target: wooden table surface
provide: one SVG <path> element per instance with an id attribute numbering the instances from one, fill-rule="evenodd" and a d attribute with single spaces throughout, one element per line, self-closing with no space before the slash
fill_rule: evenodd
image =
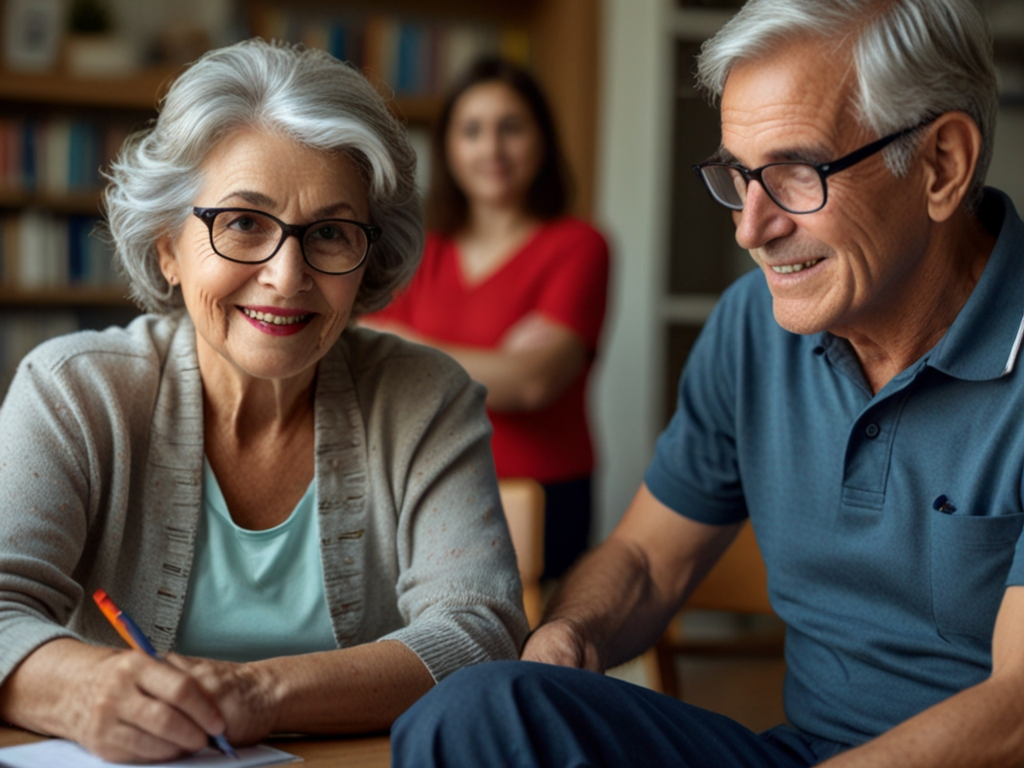
<path id="1" fill-rule="evenodd" d="M 322 768 L 342 766 L 346 768 L 388 768 L 390 761 L 389 739 L 385 734 L 362 737 L 334 738 L 271 738 L 264 743 L 304 758 L 305 763 L 300 765 Z M 14 728 L 0 726 L 0 747 L 12 746 L 41 740 L 42 737 Z"/>

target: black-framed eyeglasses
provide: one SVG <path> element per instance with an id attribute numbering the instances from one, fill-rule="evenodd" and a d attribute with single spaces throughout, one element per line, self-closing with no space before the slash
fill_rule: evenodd
<path id="1" fill-rule="evenodd" d="M 215 208 L 193 207 L 193 213 L 205 223 L 209 229 L 211 246 L 216 254 L 230 261 L 246 264 L 261 264 L 274 257 L 288 237 L 293 236 L 297 238 L 305 262 L 316 271 L 331 275 L 342 275 L 355 271 L 364 263 L 372 244 L 380 238 L 382 231 L 379 227 L 346 219 L 323 219 L 304 225 L 290 225 L 263 211 L 245 208 Z"/>
<path id="2" fill-rule="evenodd" d="M 758 181 L 771 200 L 782 209 L 793 214 L 807 214 L 819 211 L 826 205 L 828 193 L 826 179 L 830 176 L 854 165 L 880 151 L 892 143 L 924 127 L 933 121 L 933 117 L 916 125 L 885 136 L 829 163 L 815 163 L 796 161 L 786 161 L 771 163 L 752 169 L 736 164 L 709 161 L 693 166 L 694 171 L 716 201 L 733 210 L 743 210 L 750 181 Z"/>

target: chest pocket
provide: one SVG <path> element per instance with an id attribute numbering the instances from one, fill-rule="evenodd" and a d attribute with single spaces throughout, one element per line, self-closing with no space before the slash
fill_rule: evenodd
<path id="1" fill-rule="evenodd" d="M 1016 545 L 1024 525 L 1024 513 L 995 516 L 971 516 L 934 512 L 931 521 L 931 568 L 933 608 L 936 625 L 941 636 L 968 636 L 990 642 L 997 614 L 1005 589 L 1006 578 L 1013 561 Z"/>

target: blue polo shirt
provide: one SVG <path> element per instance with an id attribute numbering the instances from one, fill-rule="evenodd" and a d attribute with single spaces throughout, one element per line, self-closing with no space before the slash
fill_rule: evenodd
<path id="1" fill-rule="evenodd" d="M 1024 373 L 1017 362 L 1024 322 L 1024 226 L 1006 195 L 987 189 L 981 217 L 999 238 L 978 284 L 951 327 L 934 348 L 873 395 L 849 343 L 827 333 L 803 336 L 784 331 L 774 320 L 770 293 L 760 270 L 746 275 L 724 294 L 695 345 L 679 384 L 678 411 L 660 439 L 644 480 L 656 498 L 682 515 L 709 524 L 728 524 L 750 518 L 765 559 L 771 604 L 787 625 L 785 705 L 789 722 L 808 733 L 843 744 L 858 745 L 990 675 L 993 625 L 1006 585 L 1024 585 L 1024 491 Z"/>

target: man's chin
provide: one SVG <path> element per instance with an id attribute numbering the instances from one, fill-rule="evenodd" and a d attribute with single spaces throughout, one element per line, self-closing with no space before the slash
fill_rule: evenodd
<path id="1" fill-rule="evenodd" d="M 813 310 L 802 302 L 788 302 L 773 300 L 773 313 L 776 321 L 780 327 L 789 332 L 802 335 L 813 335 L 826 330 L 831 325 L 822 314 Z"/>

